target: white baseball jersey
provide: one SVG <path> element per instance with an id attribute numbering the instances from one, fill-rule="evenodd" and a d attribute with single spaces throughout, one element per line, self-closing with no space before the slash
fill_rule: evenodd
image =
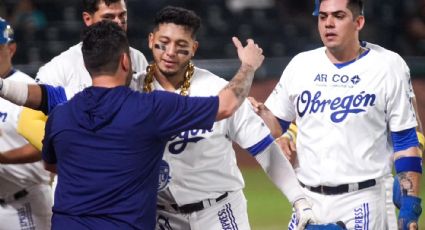
<path id="1" fill-rule="evenodd" d="M 270 133 L 270 131 L 252 109 L 250 103 L 246 100 L 232 117 L 216 122 L 211 130 L 190 130 L 171 137 L 166 146 L 163 159 L 166 162 L 161 169 L 160 180 L 160 190 L 167 188 L 170 190 L 176 202 L 179 206 L 190 203 L 198 202 L 206 199 L 219 197 L 225 192 L 236 191 L 241 190 L 244 186 L 244 182 L 240 171 L 236 163 L 235 153 L 232 147 L 232 141 L 236 142 L 243 148 L 248 149 L 254 146 L 260 146 L 262 142 Z M 216 95 L 228 82 L 204 69 L 196 68 L 190 85 L 189 92 L 189 96 L 207 96 Z M 153 84 L 155 90 L 164 90 L 158 82 L 154 80 Z M 143 77 L 141 77 L 138 88 L 142 90 Z M 180 93 L 180 90 L 176 90 L 175 93 Z"/>
<path id="2" fill-rule="evenodd" d="M 68 100 L 72 98 L 75 94 L 92 85 L 92 81 L 90 76 L 84 65 L 84 62 L 82 54 L 82 43 L 80 42 L 52 59 L 52 60 L 40 68 L 35 79 L 38 83 L 47 84 L 55 86 L 63 86 Z M 135 49 L 130 47 L 130 57 L 132 62 L 133 74 L 133 78 L 138 78 L 148 65 L 147 60 L 141 52 Z"/>
<path id="3" fill-rule="evenodd" d="M 0 198 L 5 197 L 22 189 L 38 184 L 48 184 L 50 180 L 50 174 L 45 170 L 41 162 L 34 162 L 36 163 L 24 164 L 0 164 Z M 17 123 L 22 107 L 16 105 L 4 99 L 0 98 L 0 153 L 21 147 L 28 143 L 24 138 L 17 133 Z M 8 78 L 13 80 L 30 83 L 34 83 L 34 80 L 27 75 L 19 71 L 17 71 Z"/>
<path id="4" fill-rule="evenodd" d="M 374 50 L 379 53 L 380 53 L 386 58 L 386 62 L 390 63 L 391 66 L 394 71 L 400 71 L 398 72 L 400 73 L 395 76 L 400 76 L 404 78 L 409 96 L 411 98 L 415 97 L 412 84 L 410 73 L 410 69 L 407 64 L 402 57 L 398 54 L 394 52 L 384 48 L 376 44 L 371 43 L 367 42 L 366 44 L 365 42 L 365 47 Z"/>
<path id="5" fill-rule="evenodd" d="M 393 150 L 388 137 L 390 133 L 416 127 L 416 121 L 410 101 L 404 77 L 400 75 L 400 71 L 395 71 L 383 54 L 371 49 L 366 55 L 352 63 L 341 68 L 337 68 L 326 56 L 324 47 L 302 53 L 294 57 L 284 71 L 278 84 L 266 102 L 266 106 L 278 117 L 283 120 L 290 121 L 295 120 L 299 128 L 297 139 L 297 146 L 298 158 L 300 167 L 296 169 L 299 180 L 310 186 L 326 185 L 331 186 L 362 181 L 383 176 L 391 172 L 391 167 L 388 162 Z"/>

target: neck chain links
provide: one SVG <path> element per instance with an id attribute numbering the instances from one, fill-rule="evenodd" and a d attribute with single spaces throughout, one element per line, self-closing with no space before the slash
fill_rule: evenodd
<path id="1" fill-rule="evenodd" d="M 357 57 L 356 56 L 355 61 L 357 61 L 363 53 L 364 52 L 362 46 L 360 46 Z"/>
<path id="2" fill-rule="evenodd" d="M 190 61 L 187 68 L 187 69 L 185 73 L 182 85 L 180 87 L 180 95 L 187 96 L 188 96 L 188 92 L 190 87 L 190 82 L 193 76 L 194 72 L 194 65 Z M 147 66 L 146 73 L 147 71 L 144 81 L 143 91 L 146 92 L 152 92 L 153 88 L 154 73 L 155 73 L 156 66 L 154 63 Z"/>

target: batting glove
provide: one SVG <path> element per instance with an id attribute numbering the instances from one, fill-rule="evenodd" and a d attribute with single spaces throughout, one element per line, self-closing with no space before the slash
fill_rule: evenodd
<path id="1" fill-rule="evenodd" d="M 421 199 L 418 197 L 411 196 L 407 195 L 405 195 L 401 197 L 401 205 L 398 220 L 399 229 L 405 230 L 409 230 L 409 225 L 414 223 L 418 224 L 418 219 L 422 212 L 421 203 Z"/>
<path id="2" fill-rule="evenodd" d="M 304 230 L 307 224 L 313 224 L 317 222 L 312 210 L 312 205 L 304 198 L 302 198 L 294 202 L 294 207 L 296 212 L 296 216 L 298 221 L 296 230 Z"/>

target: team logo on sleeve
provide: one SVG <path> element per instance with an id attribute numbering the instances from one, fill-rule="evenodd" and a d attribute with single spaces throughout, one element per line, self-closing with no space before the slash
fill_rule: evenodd
<path id="1" fill-rule="evenodd" d="M 169 165 L 165 160 L 161 160 L 160 164 L 159 175 L 159 180 L 158 191 L 161 191 L 167 188 L 171 178 L 170 173 L 170 169 Z"/>

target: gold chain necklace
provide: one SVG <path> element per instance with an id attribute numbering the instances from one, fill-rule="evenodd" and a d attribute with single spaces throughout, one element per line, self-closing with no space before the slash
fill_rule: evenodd
<path id="1" fill-rule="evenodd" d="M 180 95 L 186 96 L 190 93 L 187 92 L 189 91 L 191 78 L 193 77 L 194 71 L 194 66 L 191 61 L 190 63 L 189 61 L 188 67 L 185 73 L 184 78 L 183 84 L 180 87 Z M 156 65 L 154 63 L 149 65 L 148 64 L 146 71 L 147 72 L 144 81 L 143 91 L 146 92 L 152 92 L 153 88 L 153 82 Z"/>
<path id="2" fill-rule="evenodd" d="M 356 61 L 360 58 L 363 53 L 364 52 L 362 47 L 360 46 L 357 57 L 355 58 L 355 62 Z"/>

